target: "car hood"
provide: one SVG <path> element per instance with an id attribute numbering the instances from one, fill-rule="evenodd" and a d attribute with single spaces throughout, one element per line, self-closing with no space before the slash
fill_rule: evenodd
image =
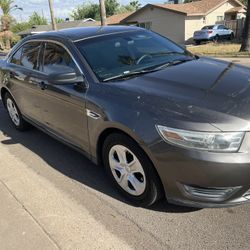
<path id="1" fill-rule="evenodd" d="M 137 93 L 137 99 L 144 110 L 152 115 L 158 124 L 176 127 L 186 129 L 211 130 L 211 128 L 226 131 L 245 131 L 250 130 L 250 68 L 227 62 L 208 58 L 199 58 L 199 59 L 166 68 L 166 69 L 131 79 L 118 84 L 122 87 Z"/>

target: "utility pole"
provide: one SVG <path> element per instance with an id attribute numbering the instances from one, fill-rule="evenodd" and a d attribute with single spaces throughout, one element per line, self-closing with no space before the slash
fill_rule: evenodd
<path id="1" fill-rule="evenodd" d="M 106 26 L 107 25 L 106 22 L 106 13 L 105 0 L 99 0 L 100 5 L 100 9 L 101 23 L 102 26 Z"/>
<path id="2" fill-rule="evenodd" d="M 51 17 L 52 28 L 53 30 L 57 30 L 56 19 L 55 21 L 54 13 L 53 4 L 53 0 L 48 0 L 49 2 L 50 11 Z"/>

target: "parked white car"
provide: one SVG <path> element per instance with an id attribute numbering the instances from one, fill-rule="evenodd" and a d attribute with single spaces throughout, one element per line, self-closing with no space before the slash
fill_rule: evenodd
<path id="1" fill-rule="evenodd" d="M 194 32 L 193 39 L 196 44 L 200 44 L 203 41 L 217 41 L 222 39 L 226 39 L 231 40 L 234 38 L 234 34 L 233 30 L 230 29 L 223 25 L 211 25 L 207 26 L 204 26 L 201 30 L 197 31 Z"/>

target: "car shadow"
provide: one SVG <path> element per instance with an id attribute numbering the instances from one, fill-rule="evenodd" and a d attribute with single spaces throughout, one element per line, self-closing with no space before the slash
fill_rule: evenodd
<path id="1" fill-rule="evenodd" d="M 33 127 L 30 131 L 24 132 L 19 132 L 13 127 L 2 104 L 0 104 L 0 130 L 7 138 L 0 143 L 7 145 L 21 144 L 44 160 L 50 166 L 64 175 L 93 189 L 94 189 L 122 202 L 127 203 L 109 182 L 104 170 L 101 166 L 97 166 L 81 154 L 44 133 Z M 200 209 L 172 205 L 167 203 L 166 199 L 163 199 L 147 209 L 169 213 L 186 213 L 196 211 Z"/>

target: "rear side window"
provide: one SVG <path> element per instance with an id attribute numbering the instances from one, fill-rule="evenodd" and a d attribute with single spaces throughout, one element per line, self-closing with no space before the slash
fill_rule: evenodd
<path id="1" fill-rule="evenodd" d="M 65 69 L 69 67 L 73 69 L 75 71 L 77 71 L 77 67 L 69 53 L 61 46 L 57 44 L 53 43 L 46 43 L 45 49 L 44 51 L 43 68 L 43 72 L 47 74 L 65 72 Z"/>
<path id="2" fill-rule="evenodd" d="M 208 26 L 205 26 L 201 29 L 203 30 L 207 30 L 214 29 L 214 26 L 212 25 Z"/>
<path id="3" fill-rule="evenodd" d="M 22 49 L 22 53 L 21 57 L 20 64 L 21 65 L 28 69 L 32 69 L 33 70 L 38 69 L 39 65 L 39 56 L 41 45 L 41 43 L 39 42 L 32 42 L 25 44 Z"/>
<path id="4" fill-rule="evenodd" d="M 219 29 L 228 29 L 223 25 L 219 25 L 218 28 Z"/>

